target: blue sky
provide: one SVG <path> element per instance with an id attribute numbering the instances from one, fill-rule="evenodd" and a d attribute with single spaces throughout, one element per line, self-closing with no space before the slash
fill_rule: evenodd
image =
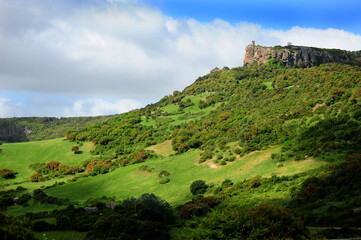
<path id="1" fill-rule="evenodd" d="M 214 1 L 200 0 L 196 1 L 188 0 L 146 0 L 145 2 L 151 5 L 159 7 L 165 14 L 178 18 L 194 18 L 203 22 L 209 22 L 216 18 L 224 19 L 232 23 L 236 23 L 244 21 L 259 24 L 266 28 L 277 29 L 289 29 L 294 26 L 298 26 L 306 28 L 317 28 L 321 29 L 334 28 L 349 31 L 360 34 L 361 32 L 361 1 L 353 0 L 344 0 L 346 1 L 332 0 L 323 1 L 315 0 L 286 0 L 282 1 L 276 0 L 272 1 L 268 0 L 254 0 L 250 1 L 238 0 L 232 0 L 224 1 L 220 0 Z"/>
<path id="2" fill-rule="evenodd" d="M 41 116 L 84 116 L 121 113 L 156 101 L 176 90 L 182 90 L 200 76 L 205 74 L 215 67 L 241 67 L 245 48 L 253 39 L 258 44 L 267 46 L 284 45 L 288 42 L 298 45 L 353 50 L 361 50 L 361 1 L 268 1 L 264 0 L 242 1 L 224 1 L 108 0 L 45 0 L 41 1 L 33 0 L 0 0 L 0 117 Z"/>

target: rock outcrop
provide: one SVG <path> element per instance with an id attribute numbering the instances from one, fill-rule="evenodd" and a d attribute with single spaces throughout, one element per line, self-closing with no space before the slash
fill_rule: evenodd
<path id="1" fill-rule="evenodd" d="M 284 47 L 279 46 L 273 47 L 269 47 L 257 46 L 252 43 L 246 47 L 246 52 L 244 60 L 244 66 L 257 62 L 258 64 L 262 63 L 265 64 L 271 61 L 282 66 L 286 66 L 291 67 L 295 66 L 298 67 L 310 67 L 319 65 L 325 63 L 329 63 L 333 62 L 346 64 L 350 64 L 361 65 L 361 51 L 348 51 L 336 49 L 324 49 L 311 47 L 297 46 L 292 46 L 292 45 Z"/>
<path id="2" fill-rule="evenodd" d="M 11 125 L 0 124 L 0 141 L 13 142 L 20 142 L 29 140 L 29 136 L 31 132 L 32 131 L 28 129 L 27 126 L 23 126 Z"/>

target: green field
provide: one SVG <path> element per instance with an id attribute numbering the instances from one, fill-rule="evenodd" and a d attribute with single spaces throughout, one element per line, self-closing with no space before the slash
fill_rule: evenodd
<path id="1" fill-rule="evenodd" d="M 200 100 L 204 100 L 211 94 L 208 92 L 197 95 L 191 96 L 187 96 L 182 100 L 188 98 L 195 104 L 191 106 L 182 110 L 184 111 L 179 111 L 179 106 L 175 104 L 169 104 L 159 109 L 169 114 L 168 116 L 159 116 L 155 119 L 149 118 L 147 121 L 144 115 L 142 118 L 142 122 L 141 123 L 147 126 L 156 126 L 156 123 L 163 123 L 169 125 L 167 126 L 172 126 L 190 122 L 191 121 L 198 120 L 207 115 L 218 107 L 220 104 L 218 103 L 203 109 L 201 109 L 197 106 Z"/>
<path id="2" fill-rule="evenodd" d="M 180 204 L 192 198 L 189 187 L 192 182 L 199 179 L 219 185 L 225 178 L 237 182 L 257 176 L 268 177 L 275 173 L 279 176 L 295 174 L 323 166 L 327 163 L 310 159 L 302 161 L 286 161 L 281 168 L 271 158 L 271 154 L 280 151 L 278 146 L 262 151 L 253 152 L 241 158 L 237 157 L 235 162 L 229 162 L 226 166 L 221 166 L 209 160 L 201 164 L 198 163 L 200 150 L 192 150 L 180 155 L 169 155 L 175 153 L 171 148 L 170 140 L 149 148 L 165 157 L 149 160 L 144 163 L 132 165 L 116 169 L 109 173 L 93 177 L 81 178 L 75 182 L 71 182 L 45 190 L 49 195 L 61 198 L 67 198 L 76 203 L 80 203 L 92 198 L 104 196 L 113 197 L 122 200 L 131 196 L 136 197 L 146 192 L 158 195 L 174 205 Z M 4 154 L 0 155 L 1 168 L 9 168 L 19 172 L 15 179 L 6 180 L 2 179 L 1 183 L 6 185 L 5 189 L 13 189 L 20 185 L 13 183 L 25 181 L 21 185 L 31 191 L 42 186 L 52 185 L 56 182 L 65 182 L 74 176 L 68 176 L 52 179 L 44 182 L 34 183 L 27 180 L 33 172 L 28 168 L 29 164 L 37 162 L 59 161 L 69 165 L 79 165 L 85 160 L 92 157 L 89 152 L 91 144 L 87 143 L 81 148 L 84 152 L 80 154 L 74 154 L 69 150 L 74 143 L 59 139 L 26 143 L 4 144 Z M 54 208 L 54 206 L 42 206 L 31 206 L 24 209 L 20 207 L 11 207 L 8 212 L 15 215 L 31 211 L 35 212 Z M 159 184 L 158 174 L 162 169 L 170 172 L 170 182 L 166 184 Z M 141 165 L 146 165 L 154 169 L 153 172 L 142 171 L 138 170 Z M 23 153 L 19 154 L 21 148 Z"/>
<path id="3" fill-rule="evenodd" d="M 29 181 L 30 177 L 34 172 L 33 170 L 29 168 L 29 165 L 33 163 L 45 163 L 51 161 L 58 161 L 63 164 L 71 166 L 76 165 L 81 165 L 83 161 L 92 157 L 90 151 L 93 147 L 93 143 L 84 143 L 84 145 L 80 147 L 81 154 L 74 154 L 71 150 L 72 145 L 73 147 L 76 143 L 67 141 L 62 138 L 58 139 L 48 140 L 43 141 L 19 143 L 2 144 L 3 152 L 0 156 L 0 169 L 7 168 L 17 172 L 16 178 L 7 180 L 0 179 L 0 185 L 11 183 Z"/>
<path id="4" fill-rule="evenodd" d="M 123 167 L 107 174 L 94 177 L 81 178 L 77 181 L 45 190 L 50 195 L 61 198 L 68 198 L 72 201 L 80 203 L 88 198 L 106 196 L 111 197 L 115 197 L 122 200 L 131 196 L 136 197 L 146 192 L 155 194 L 165 199 L 173 205 L 178 205 L 192 198 L 189 188 L 190 184 L 194 181 L 200 179 L 204 180 L 208 183 L 220 184 L 223 180 L 227 178 L 237 182 L 257 176 L 269 177 L 274 173 L 280 176 L 285 175 L 291 175 L 320 167 L 326 164 L 326 163 L 310 159 L 303 161 L 286 161 L 283 167 L 278 167 L 276 163 L 271 159 L 271 153 L 278 151 L 280 147 L 274 147 L 267 150 L 252 153 L 242 158 L 238 158 L 235 162 L 229 163 L 225 166 L 220 166 L 214 163 L 210 160 L 202 164 L 198 164 L 200 150 L 191 150 L 183 154 L 171 156 L 161 159 L 157 159 L 149 160 L 144 163 Z M 159 184 L 158 173 L 162 170 L 166 170 L 170 172 L 170 182 L 166 184 Z M 153 172 L 141 171 L 138 168 L 144 164 L 154 169 Z"/>

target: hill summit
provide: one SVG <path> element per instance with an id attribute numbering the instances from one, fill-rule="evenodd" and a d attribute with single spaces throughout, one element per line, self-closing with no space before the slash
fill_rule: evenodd
<path id="1" fill-rule="evenodd" d="M 308 67 L 317 66 L 323 63 L 332 63 L 330 62 L 338 63 L 356 65 L 361 65 L 361 51 L 350 51 L 335 49 L 327 49 L 311 47 L 289 45 L 284 47 L 280 46 L 270 47 L 255 45 L 255 41 L 251 41 L 253 42 L 245 48 L 246 52 L 244 60 L 244 66 L 249 65 L 255 62 L 265 64 L 271 61 L 281 65 L 281 66 L 296 67 Z"/>

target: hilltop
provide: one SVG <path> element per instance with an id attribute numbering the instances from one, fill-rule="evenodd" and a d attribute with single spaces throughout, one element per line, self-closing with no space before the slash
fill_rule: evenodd
<path id="1" fill-rule="evenodd" d="M 311 47 L 289 45 L 285 47 L 278 46 L 272 47 L 267 47 L 255 45 L 254 40 L 252 43 L 245 48 L 246 52 L 245 57 L 243 61 L 244 65 L 249 65 L 253 63 L 258 63 L 266 64 L 271 61 L 281 65 L 281 66 L 294 67 L 308 67 L 317 66 L 321 64 L 328 63 L 337 63 L 357 65 L 361 66 L 361 51 L 349 51 L 337 49 L 327 49 Z"/>
<path id="2" fill-rule="evenodd" d="M 109 238 L 123 236 L 136 238 L 167 239 L 171 236 L 175 239 L 247 238 L 251 236 L 257 240 L 274 233 L 280 238 L 318 239 L 304 226 L 325 227 L 325 236 L 360 236 L 356 228 L 339 231 L 329 230 L 329 226 L 360 228 L 361 216 L 357 211 L 361 206 L 360 194 L 361 170 L 359 151 L 361 140 L 361 69 L 357 64 L 349 63 L 331 62 L 291 68 L 276 61 L 276 57 L 266 61 L 230 69 L 225 67 L 201 77 L 182 91 L 165 96 L 158 102 L 145 107 L 89 124 L 80 129 L 74 129 L 66 132 L 66 138 L 36 142 L 3 144 L 0 156 L 0 169 L 7 168 L 16 173 L 11 179 L 0 179 L 1 188 L 0 201 L 8 215 L 23 215 L 27 212 L 35 226 L 30 228 L 57 238 L 66 231 L 88 238 Z M 84 213 L 84 206 L 95 207 L 104 215 Z M 13 206 L 12 198 L 19 196 L 26 203 Z M 113 201 L 119 206 L 113 210 L 107 209 L 106 205 Z M 291 51 L 286 47 L 279 51 Z M 160 232 L 154 237 L 154 229 Z M 244 226 L 241 232 L 237 226 Z M 57 235 L 54 230 L 62 231 Z"/>

